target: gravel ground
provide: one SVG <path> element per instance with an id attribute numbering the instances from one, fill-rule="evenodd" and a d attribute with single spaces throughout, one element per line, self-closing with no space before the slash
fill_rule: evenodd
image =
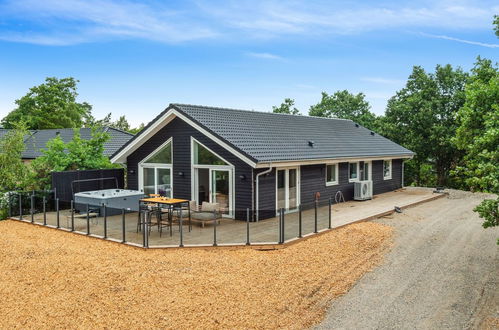
<path id="1" fill-rule="evenodd" d="M 86 329 L 223 329 L 299 329 L 308 327 L 320 321 L 330 300 L 347 292 L 362 275 L 380 263 L 391 242 L 392 228 L 383 224 L 369 223 L 354 224 L 293 245 L 281 250 L 259 251 L 248 249 L 229 250 L 220 248 L 208 250 L 194 249 L 144 250 L 15 221 L 1 221 L 0 226 L 0 329 L 26 328 L 61 329 L 75 328 Z"/>
<path id="2" fill-rule="evenodd" d="M 397 214 L 375 221 L 395 227 L 395 244 L 382 265 L 366 275 L 345 295 L 335 300 L 328 311 L 325 319 L 317 328 L 352 329 L 499 329 L 499 248 L 496 244 L 499 233 L 499 228 L 485 230 L 481 226 L 481 221 L 472 210 L 486 195 L 457 191 L 449 191 L 449 196 L 405 210 L 403 214 Z"/>

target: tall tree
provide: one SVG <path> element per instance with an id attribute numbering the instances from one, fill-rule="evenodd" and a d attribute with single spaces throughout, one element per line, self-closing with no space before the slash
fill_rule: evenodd
<path id="1" fill-rule="evenodd" d="M 110 125 L 111 127 L 122 130 L 123 131 L 129 132 L 131 129 L 130 125 L 125 116 L 123 116 L 125 115 L 121 116 L 114 122 Z"/>
<path id="2" fill-rule="evenodd" d="M 59 79 L 54 77 L 48 77 L 43 84 L 31 88 L 26 95 L 15 101 L 17 108 L 10 112 L 1 122 L 5 128 L 14 128 L 15 124 L 22 121 L 26 123 L 28 129 L 67 128 L 80 128 L 91 114 L 91 105 L 85 102 L 79 104 L 76 100 L 78 95 L 77 90 L 77 85 L 78 81 L 71 77 Z"/>
<path id="3" fill-rule="evenodd" d="M 374 129 L 376 125 L 376 117 L 370 110 L 370 106 L 363 93 L 353 94 L 345 90 L 337 91 L 333 94 L 329 96 L 326 92 L 322 92 L 322 97 L 320 102 L 310 107 L 309 114 L 311 116 L 348 119 L 352 120 L 369 129 Z"/>
<path id="4" fill-rule="evenodd" d="M 497 64 L 493 64 L 490 60 L 478 58 L 473 69 L 469 82 L 466 88 L 466 101 L 463 107 L 459 110 L 457 118 L 459 125 L 455 140 L 458 147 L 466 153 L 462 163 L 455 172 L 458 176 L 463 177 L 468 188 L 474 191 L 484 191 L 499 194 L 499 69 Z M 483 227 L 499 226 L 499 197 L 494 200 L 485 200 L 475 209 L 485 221 Z"/>
<path id="5" fill-rule="evenodd" d="M 437 65 L 434 73 L 428 73 L 421 67 L 415 66 L 404 88 L 396 93 L 388 102 L 385 116 L 382 121 L 382 134 L 416 153 L 411 165 L 413 169 L 414 180 L 417 185 L 429 185 L 433 183 L 422 180 L 426 176 L 430 177 L 434 175 L 428 175 L 428 167 L 432 172 L 436 172 L 438 185 L 447 185 L 449 174 L 461 154 L 452 141 L 458 125 L 455 119 L 457 112 L 464 104 L 465 96 L 464 89 L 468 75 L 459 68 L 454 69 L 449 65 L 442 66 Z"/>
<path id="6" fill-rule="evenodd" d="M 273 113 L 277 113 L 288 114 L 296 115 L 300 114 L 299 110 L 295 107 L 294 108 L 295 103 L 294 99 L 289 98 L 285 98 L 283 104 L 282 102 L 280 106 L 273 106 L 272 109 Z"/>
<path id="7" fill-rule="evenodd" d="M 499 15 L 494 15 L 494 22 L 493 20 L 494 29 L 496 36 L 499 37 Z"/>

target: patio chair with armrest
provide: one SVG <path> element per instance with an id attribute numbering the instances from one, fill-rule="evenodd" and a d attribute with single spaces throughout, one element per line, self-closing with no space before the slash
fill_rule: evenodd
<path id="1" fill-rule="evenodd" d="M 213 203 L 203 202 L 199 211 L 197 209 L 196 205 L 194 201 L 194 204 L 189 204 L 191 205 L 191 221 L 199 222 L 204 229 L 205 223 L 210 223 L 216 221 L 220 223 L 221 216 L 220 207 L 219 203 Z M 192 207 L 194 205 L 194 210 Z"/>

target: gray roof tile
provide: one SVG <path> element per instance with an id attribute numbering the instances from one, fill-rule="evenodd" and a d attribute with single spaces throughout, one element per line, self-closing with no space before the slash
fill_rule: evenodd
<path id="1" fill-rule="evenodd" d="M 371 135 L 371 131 L 349 120 L 301 116 L 231 109 L 179 104 L 172 104 L 172 106 L 228 143 L 257 162 L 266 162 L 328 159 L 350 157 L 364 157 L 403 156 L 414 155 L 411 151 L 378 134 Z M 309 141 L 314 141 L 314 147 L 309 146 Z"/>
<path id="2" fill-rule="evenodd" d="M 74 133 L 74 129 L 70 128 L 61 128 L 58 129 L 31 130 L 29 135 L 25 136 L 25 142 L 26 148 L 22 156 L 25 159 L 33 159 L 42 155 L 41 149 L 45 149 L 48 141 L 54 138 L 59 134 L 65 143 L 69 142 L 73 137 Z M 113 154 L 125 144 L 133 137 L 133 134 L 109 127 L 105 127 L 104 130 L 110 135 L 110 139 L 104 144 L 104 155 L 109 156 Z M 91 139 L 91 128 L 80 128 L 80 135 L 82 139 Z M 0 138 L 4 136 L 9 130 L 7 129 L 0 129 Z"/>

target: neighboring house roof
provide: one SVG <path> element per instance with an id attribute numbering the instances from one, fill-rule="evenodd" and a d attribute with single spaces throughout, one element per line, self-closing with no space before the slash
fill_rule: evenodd
<path id="1" fill-rule="evenodd" d="M 256 163 L 350 158 L 394 156 L 411 157 L 414 153 L 390 140 L 359 125 L 350 120 L 325 118 L 231 109 L 181 104 L 172 104 L 151 122 L 138 134 L 125 145 L 121 150 L 139 141 L 140 134 L 148 134 L 155 122 L 162 118 L 173 109 L 208 131 Z M 118 150 L 113 156 L 112 160 L 122 151 Z M 309 142 L 314 142 L 312 147 Z"/>
<path id="2" fill-rule="evenodd" d="M 29 130 L 30 134 L 26 135 L 25 140 L 24 138 L 26 148 L 22 155 L 22 159 L 33 159 L 42 155 L 41 149 L 45 149 L 48 141 L 59 135 L 65 143 L 69 142 L 73 137 L 74 133 L 74 129 L 70 128 L 62 128 L 58 129 Z M 103 127 L 104 131 L 110 135 L 110 139 L 104 144 L 104 155 L 109 156 L 113 154 L 125 144 L 133 137 L 133 134 L 110 127 Z M 91 128 L 79 128 L 81 138 L 87 140 L 91 138 Z M 7 129 L 0 129 L 0 138 L 4 136 L 9 130 Z"/>

